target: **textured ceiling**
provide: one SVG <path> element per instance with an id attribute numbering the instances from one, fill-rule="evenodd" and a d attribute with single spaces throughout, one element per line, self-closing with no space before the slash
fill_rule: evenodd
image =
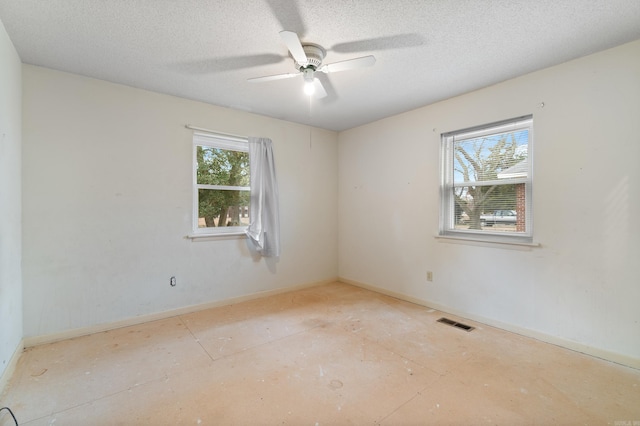
<path id="1" fill-rule="evenodd" d="M 292 121 L 334 130 L 343 130 L 438 101 L 640 38 L 640 0 L 253 0 L 0 0 L 0 17 L 23 62 Z M 374 67 L 320 75 L 329 96 L 323 99 L 311 99 L 302 93 L 302 78 L 248 84 L 248 78 L 296 71 L 278 32 L 285 29 L 297 32 L 303 41 L 321 44 L 327 51 L 325 64 L 373 54 L 377 60 Z"/>

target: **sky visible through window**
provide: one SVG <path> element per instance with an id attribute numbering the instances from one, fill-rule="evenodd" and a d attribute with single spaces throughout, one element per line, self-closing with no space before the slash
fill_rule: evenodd
<path id="1" fill-rule="evenodd" d="M 508 169 L 527 158 L 528 152 L 529 130 L 524 129 L 516 131 L 467 139 L 454 142 L 453 173 L 454 186 L 466 182 L 477 182 L 494 180 L 498 179 L 498 173 Z"/>

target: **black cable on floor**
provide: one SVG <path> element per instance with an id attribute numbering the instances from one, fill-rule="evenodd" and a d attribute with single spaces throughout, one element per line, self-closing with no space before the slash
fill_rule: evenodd
<path id="1" fill-rule="evenodd" d="M 12 411 L 9 407 L 4 407 L 0 408 L 0 413 L 3 410 L 7 410 L 13 419 L 15 423 L 16 426 L 19 426 L 16 418 Z"/>

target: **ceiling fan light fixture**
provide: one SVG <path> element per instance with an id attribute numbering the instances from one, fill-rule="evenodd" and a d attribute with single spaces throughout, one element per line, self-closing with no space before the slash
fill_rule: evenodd
<path id="1" fill-rule="evenodd" d="M 307 68 L 303 70 L 304 84 L 304 93 L 309 96 L 313 95 L 315 92 L 314 74 L 314 70 L 311 68 Z"/>
<path id="2" fill-rule="evenodd" d="M 305 82 L 304 85 L 304 93 L 309 96 L 312 96 L 315 92 L 315 87 L 314 82 Z"/>

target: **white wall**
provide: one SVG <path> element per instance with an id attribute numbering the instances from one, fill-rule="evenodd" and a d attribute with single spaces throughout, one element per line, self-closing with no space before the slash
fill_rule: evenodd
<path id="1" fill-rule="evenodd" d="M 403 295 L 449 311 L 539 337 L 640 367 L 640 281 L 636 267 L 640 256 L 640 41 L 631 43 L 442 102 L 341 133 L 339 137 L 339 277 Z M 433 238 L 438 234 L 440 133 L 528 114 L 534 114 L 534 240 L 542 245 L 538 248 L 522 249 L 444 242 Z M 426 282 L 426 270 L 434 271 L 434 282 Z"/>
<path id="2" fill-rule="evenodd" d="M 42 336 L 131 318 L 276 289 L 334 279 L 337 275 L 337 134 L 332 132 L 37 67 L 24 65 L 23 196 L 23 262 L 25 337 Z M 192 133 L 185 124 L 236 134 L 268 137 L 273 140 L 280 194 L 282 256 L 276 263 L 252 257 L 244 238 L 194 242 L 184 238 L 191 231 L 192 197 Z M 169 287 L 170 276 L 177 276 L 177 287 Z"/>
<path id="3" fill-rule="evenodd" d="M 23 330 L 22 323 L 21 247 L 21 61 L 5 30 L 4 25 L 0 21 L 0 377 L 2 377 L 14 354 L 18 352 Z M 2 388 L 0 379 L 0 393 Z"/>

